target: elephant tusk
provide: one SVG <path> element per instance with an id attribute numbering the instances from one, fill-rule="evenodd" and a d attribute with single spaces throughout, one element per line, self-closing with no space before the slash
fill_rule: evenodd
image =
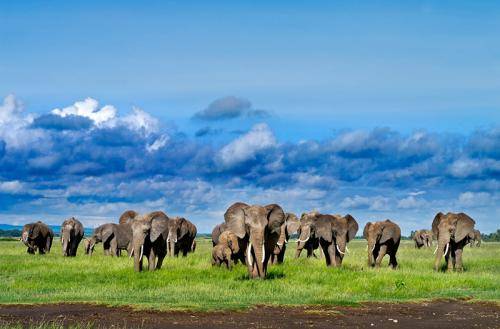
<path id="1" fill-rule="evenodd" d="M 288 242 L 288 241 L 285 237 L 284 243 L 287 244 Z"/>
<path id="2" fill-rule="evenodd" d="M 251 265 L 252 267 L 253 263 L 251 252 L 251 242 L 249 242 L 249 245 L 247 247 L 247 256 L 250 267 Z"/>
<path id="3" fill-rule="evenodd" d="M 143 245 L 141 245 L 141 248 L 139 260 L 142 260 L 143 254 Z"/>
<path id="4" fill-rule="evenodd" d="M 170 238 L 166 238 L 168 239 L 165 241 L 169 242 L 170 240 Z"/>
<path id="5" fill-rule="evenodd" d="M 130 252 L 129 258 L 131 258 L 132 257 L 134 252 L 134 248 L 132 248 L 131 253 Z"/>
<path id="6" fill-rule="evenodd" d="M 433 254 L 436 254 L 438 250 L 438 247 L 440 246 L 436 246 L 436 248 Z"/>
<path id="7" fill-rule="evenodd" d="M 449 243 L 447 243 L 446 248 L 444 254 L 445 256 L 448 252 L 449 246 Z"/>
<path id="8" fill-rule="evenodd" d="M 64 239 L 65 238 L 61 237 L 61 243 L 64 244 Z"/>
<path id="9" fill-rule="evenodd" d="M 308 241 L 310 237 L 310 236 L 304 240 L 301 240 L 300 237 L 297 241 L 297 243 L 304 243 Z"/>
<path id="10" fill-rule="evenodd" d="M 346 253 L 349 253 L 349 250 L 347 246 L 345 248 Z"/>
<path id="11" fill-rule="evenodd" d="M 341 251 L 338 245 L 336 243 L 336 248 L 338 252 L 342 255 L 346 254 L 345 253 Z"/>
<path id="12" fill-rule="evenodd" d="M 371 251 L 373 253 L 374 250 L 376 246 L 375 243 Z"/>
<path id="13" fill-rule="evenodd" d="M 262 258 L 261 263 L 264 263 L 265 257 L 265 247 L 263 243 L 262 246 L 262 256 L 263 254 Z"/>
<path id="14" fill-rule="evenodd" d="M 283 243 L 281 243 L 277 242 L 277 245 L 281 247 L 282 245 L 283 247 Z"/>
<path id="15" fill-rule="evenodd" d="M 177 243 L 177 239 L 175 239 L 174 243 Z"/>

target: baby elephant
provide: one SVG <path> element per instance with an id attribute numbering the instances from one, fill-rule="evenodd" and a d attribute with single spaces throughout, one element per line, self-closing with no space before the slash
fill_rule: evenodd
<path id="1" fill-rule="evenodd" d="M 400 227 L 395 223 L 389 220 L 386 220 L 373 223 L 369 222 L 365 225 L 363 236 L 368 242 L 368 262 L 369 266 L 379 267 L 383 258 L 387 253 L 390 257 L 389 264 L 392 268 L 396 268 L 398 264 L 397 262 L 396 255 L 400 243 L 401 235 Z"/>
<path id="2" fill-rule="evenodd" d="M 238 239 L 234 233 L 230 231 L 224 231 L 219 237 L 218 244 L 214 246 L 212 254 L 212 266 L 225 264 L 228 269 L 232 269 L 231 268 L 234 262 L 233 257 L 238 254 L 239 250 Z"/>

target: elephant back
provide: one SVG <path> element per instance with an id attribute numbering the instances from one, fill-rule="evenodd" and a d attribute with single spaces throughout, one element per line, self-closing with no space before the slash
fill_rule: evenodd
<path id="1" fill-rule="evenodd" d="M 129 223 L 135 219 L 138 215 L 138 214 L 136 211 L 132 210 L 126 210 L 119 218 L 119 223 L 122 224 Z"/>

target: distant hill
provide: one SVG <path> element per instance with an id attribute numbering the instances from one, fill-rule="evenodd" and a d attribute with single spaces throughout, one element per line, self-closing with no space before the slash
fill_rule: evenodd
<path id="1" fill-rule="evenodd" d="M 19 225 L 1 224 L 0 222 L 0 236 L 20 236 L 20 233 L 22 230 L 23 225 Z M 60 231 L 61 226 L 59 225 L 49 225 L 52 229 L 53 230 L 55 235 L 58 236 Z M 93 228 L 84 228 L 84 232 L 86 237 L 91 236 L 92 232 L 93 232 Z M 18 234 L 13 234 L 16 233 Z"/>

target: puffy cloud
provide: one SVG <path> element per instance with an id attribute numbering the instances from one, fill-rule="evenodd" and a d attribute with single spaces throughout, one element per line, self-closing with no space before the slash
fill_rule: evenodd
<path id="1" fill-rule="evenodd" d="M 63 117 L 58 115 L 52 114 L 48 114 L 36 117 L 31 125 L 35 128 L 49 129 L 60 130 L 76 130 L 87 129 L 91 127 L 93 123 L 89 118 L 81 116 L 73 115 L 68 115 Z"/>
<path id="2" fill-rule="evenodd" d="M 0 212 L 37 213 L 41 212 L 54 214 L 55 220 L 69 213 L 79 214 L 91 223 L 116 216 L 126 207 L 145 211 L 158 208 L 174 213 L 193 216 L 207 227 L 220 220 L 225 207 L 232 202 L 266 203 L 277 202 L 298 213 L 315 208 L 327 212 L 350 212 L 357 216 L 369 216 L 371 212 L 390 215 L 393 211 L 410 217 L 422 212 L 469 209 L 483 215 L 486 221 L 493 216 L 486 216 L 498 210 L 498 188 L 500 184 L 500 162 L 497 150 L 499 136 L 497 128 L 478 130 L 469 135 L 448 135 L 421 131 L 405 134 L 387 128 L 342 131 L 325 140 L 305 140 L 298 142 L 278 142 L 270 127 L 262 122 L 237 135 L 223 134 L 215 141 L 192 138 L 165 125 L 145 111 L 135 108 L 124 117 L 115 110 L 103 110 L 96 101 L 85 100 L 57 114 L 50 112 L 35 116 L 26 112 L 14 96 L 7 96 L 0 107 Z M 215 133 L 215 127 L 200 131 L 199 136 Z M 409 223 L 419 223 L 420 218 L 410 218 Z M 432 214 L 426 213 L 419 216 L 432 218 Z"/>
<path id="3" fill-rule="evenodd" d="M 17 180 L 13 180 L 15 181 L 6 181 L 0 182 L 0 193 L 15 194 L 19 193 L 23 190 L 23 186 L 22 183 Z"/>
<path id="4" fill-rule="evenodd" d="M 462 207 L 466 207 L 470 208 L 477 207 L 487 206 L 491 204 L 493 200 L 492 194 L 485 192 L 476 192 L 466 191 L 468 192 L 461 193 L 458 198 L 458 205 Z"/>
<path id="5" fill-rule="evenodd" d="M 253 109 L 250 101 L 244 98 L 232 96 L 228 96 L 214 100 L 209 106 L 203 110 L 196 113 L 193 117 L 193 119 L 208 121 L 214 121 L 238 118 L 243 116 L 252 117 L 267 117 L 271 114 L 265 110 Z"/>
<path id="6" fill-rule="evenodd" d="M 383 211 L 389 209 L 389 198 L 381 196 L 377 196 L 365 197 L 356 195 L 353 197 L 348 197 L 344 198 L 342 202 L 340 203 L 340 207 L 347 209 L 367 209 L 375 211 Z"/>
<path id="7" fill-rule="evenodd" d="M 256 155 L 260 152 L 264 151 L 277 145 L 274 135 L 267 124 L 261 123 L 253 126 L 249 132 L 239 137 L 222 148 L 219 153 L 219 158 L 223 166 L 230 167 L 242 162 L 255 159 Z"/>
<path id="8" fill-rule="evenodd" d="M 109 105 L 99 108 L 99 104 L 98 101 L 89 97 L 84 100 L 75 102 L 73 105 L 66 107 L 62 109 L 57 108 L 52 110 L 52 114 L 64 117 L 71 115 L 80 116 L 88 118 L 92 120 L 96 125 L 100 125 L 105 122 L 112 119 L 116 117 L 116 110 L 113 106 Z"/>

